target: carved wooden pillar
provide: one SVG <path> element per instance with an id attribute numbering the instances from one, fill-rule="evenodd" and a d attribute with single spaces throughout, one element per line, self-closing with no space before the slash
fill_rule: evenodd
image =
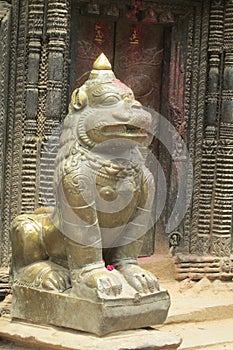
<path id="1" fill-rule="evenodd" d="M 10 21 L 9 23 L 10 15 L 10 5 L 3 1 L 0 5 L 0 207 L 2 208 L 4 200 L 3 194 L 4 190 L 5 157 L 5 147 L 6 137 L 7 119 L 8 105 L 7 101 L 7 97 L 9 78 L 9 69 L 10 29 Z M 2 216 L 0 219 L 0 232 L 2 229 Z"/>
<path id="2" fill-rule="evenodd" d="M 224 39 L 224 49 L 225 53 L 224 66 L 223 86 L 222 97 L 222 121 L 228 123 L 233 123 L 233 30 L 232 26 L 233 8 L 233 1 L 231 0 L 226 1 L 225 16 Z"/>
<path id="3" fill-rule="evenodd" d="M 39 73 L 41 53 L 43 34 L 43 30 L 44 22 L 43 24 L 44 14 L 44 0 L 39 1 L 35 0 L 30 0 L 29 3 L 28 28 L 28 63 L 27 68 L 28 72 L 27 75 L 26 98 L 26 102 L 27 106 L 26 111 L 26 120 L 32 119 L 37 115 L 38 99 L 38 89 Z"/>
<path id="4" fill-rule="evenodd" d="M 6 202 L 4 194 L 4 190 L 7 182 L 6 176 L 6 172 L 8 169 L 6 165 L 7 157 L 6 139 L 8 127 L 8 115 L 9 111 L 8 104 L 8 98 L 10 78 L 9 74 L 10 72 L 10 63 L 9 59 L 10 47 L 10 32 L 11 34 L 10 26 L 11 6 L 5 2 L 1 2 L 0 5 L 0 208 L 1 212 L 0 221 L 0 297 L 9 291 L 7 271 L 5 268 L 9 265 L 9 239 L 5 229 L 4 220 L 7 213 L 3 210 L 6 206 Z"/>
<path id="5" fill-rule="evenodd" d="M 41 97 L 41 66 L 44 38 L 44 13 L 45 7 L 44 0 L 30 0 L 28 4 L 28 33 L 25 45 L 25 60 L 27 63 L 25 67 L 26 69 L 25 84 L 25 115 L 23 115 L 21 120 L 24 124 L 24 133 L 22 161 L 22 173 L 21 178 L 23 190 L 22 194 L 21 211 L 24 212 L 33 210 L 35 206 L 35 191 L 37 178 L 38 174 L 37 170 L 38 154 L 37 120 L 41 111 L 40 103 Z"/>
<path id="6" fill-rule="evenodd" d="M 232 241 L 233 241 L 232 232 L 233 172 L 233 30 L 232 26 L 233 10 L 233 0 L 217 0 L 211 1 L 210 14 L 208 48 L 208 72 L 205 117 L 205 124 L 200 171 L 199 176 L 200 181 L 198 201 L 198 219 L 196 227 L 191 233 L 196 238 L 191 250 L 192 255 L 177 256 L 178 266 L 178 280 L 187 277 L 194 279 L 199 279 L 206 276 L 212 279 L 218 278 L 231 280 L 233 276 Z M 194 187 L 194 194 L 198 187 Z"/>
<path id="7" fill-rule="evenodd" d="M 211 247 L 211 253 L 218 256 L 230 258 L 232 251 L 232 212 L 233 190 L 233 30 L 232 26 L 233 10 L 233 0 L 227 0 L 225 4 L 224 35 L 224 43 L 223 47 L 224 51 L 223 68 L 223 78 L 221 102 L 222 102 L 221 114 L 221 118 L 219 126 L 219 143 L 217 152 L 216 167 L 216 177 L 214 198 L 213 221 Z M 231 266 L 231 273 L 233 276 L 233 261 L 228 265 Z"/>
<path id="8" fill-rule="evenodd" d="M 218 131 L 220 106 L 220 70 L 222 57 L 223 35 L 224 7 L 223 1 L 216 1 L 211 2 L 210 15 L 208 56 L 209 56 L 208 64 L 209 68 L 207 80 L 206 114 L 205 131 L 205 137 L 203 143 L 202 164 L 201 162 L 199 209 L 198 223 L 197 246 L 193 248 L 193 253 L 202 255 L 209 254 L 211 249 L 211 238 L 213 222 L 213 198 L 215 189 L 216 167 L 216 155 Z"/>
<path id="9" fill-rule="evenodd" d="M 56 155 L 59 142 L 59 126 L 67 112 L 67 100 L 69 84 L 68 75 L 68 69 L 70 53 L 69 48 L 70 40 L 69 36 L 70 28 L 70 5 L 69 1 L 59 0 L 49 0 L 47 10 L 47 27 L 46 34 L 47 39 L 45 47 L 45 58 L 44 75 L 46 90 L 43 100 L 44 116 L 41 114 L 38 120 L 37 134 L 41 141 L 40 146 L 40 180 L 37 186 L 38 198 L 37 205 L 46 206 L 51 206 L 54 204 L 53 187 L 54 162 Z"/>
<path id="10" fill-rule="evenodd" d="M 47 30 L 48 40 L 48 88 L 46 102 L 46 114 L 48 119 L 53 119 L 61 121 L 62 117 L 63 90 L 64 86 L 68 86 L 68 82 L 64 82 L 63 76 L 67 57 L 67 38 L 69 22 L 69 2 L 60 0 L 50 0 L 48 4 Z"/>
<path id="11" fill-rule="evenodd" d="M 185 112 L 189 119 L 188 124 L 189 128 L 188 141 L 188 147 L 190 158 L 192 159 L 193 169 L 193 177 L 188 173 L 189 177 L 187 180 L 187 190 L 192 192 L 192 201 L 186 215 L 184 229 L 184 236 L 180 243 L 180 251 L 186 254 L 192 253 L 198 249 L 198 228 L 197 230 L 200 201 L 200 186 L 201 181 L 200 177 L 203 140 L 204 118 L 203 119 L 205 108 L 206 80 L 207 70 L 207 56 L 210 10 L 208 1 L 202 1 L 202 9 L 198 12 L 196 12 L 193 20 L 195 24 L 194 26 L 193 39 L 190 34 L 189 40 L 188 52 L 186 53 L 189 66 L 188 76 L 187 78 L 190 82 L 189 88 L 185 92 Z M 192 23 L 190 23 L 190 33 L 193 31 Z"/>
<path id="12" fill-rule="evenodd" d="M 53 163 L 55 156 L 58 143 L 58 131 L 54 133 L 57 135 L 52 142 L 53 149 L 51 152 L 51 139 L 50 142 L 50 148 L 46 147 L 49 136 L 57 130 L 59 124 L 66 114 L 67 104 L 68 72 L 69 40 L 69 21 L 68 23 L 70 8 L 69 1 L 29 0 L 28 5 L 26 1 L 24 5 L 28 12 L 28 20 L 25 27 L 26 31 L 28 22 L 28 34 L 24 42 L 25 47 L 24 56 L 26 74 L 25 85 L 25 105 L 22 104 L 25 111 L 20 119 L 25 121 L 22 154 L 22 172 L 20 170 L 22 187 L 22 199 L 19 203 L 21 212 L 31 212 L 37 207 L 45 204 L 52 205 L 54 201 L 53 196 L 52 182 L 53 176 Z"/>
<path id="13" fill-rule="evenodd" d="M 216 47 L 216 51 L 212 51 L 210 46 L 209 49 L 209 71 L 208 80 L 207 111 L 207 134 L 211 134 L 209 131 L 215 129 L 211 127 L 216 127 L 218 123 L 218 107 L 219 99 L 220 77 L 220 65 L 221 45 L 218 49 L 218 52 Z"/>

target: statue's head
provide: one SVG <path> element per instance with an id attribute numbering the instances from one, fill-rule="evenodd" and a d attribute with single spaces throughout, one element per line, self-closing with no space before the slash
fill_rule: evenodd
<path id="1" fill-rule="evenodd" d="M 142 143 L 149 139 L 149 135 L 151 130 L 151 114 L 143 108 L 140 102 L 136 101 L 132 90 L 115 77 L 110 63 L 104 54 L 102 53 L 93 64 L 93 69 L 88 80 L 81 87 L 76 89 L 72 95 L 70 109 L 70 115 L 79 120 L 77 133 L 81 142 L 91 147 L 97 144 L 100 144 L 106 141 L 118 139 Z"/>

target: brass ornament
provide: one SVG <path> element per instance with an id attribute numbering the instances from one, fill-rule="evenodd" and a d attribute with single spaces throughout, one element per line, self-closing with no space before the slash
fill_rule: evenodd
<path id="1" fill-rule="evenodd" d="M 106 56 L 102 53 L 101 53 L 99 57 L 96 60 L 93 65 L 93 69 L 102 70 L 111 70 L 112 68 L 112 67 L 109 61 Z"/>

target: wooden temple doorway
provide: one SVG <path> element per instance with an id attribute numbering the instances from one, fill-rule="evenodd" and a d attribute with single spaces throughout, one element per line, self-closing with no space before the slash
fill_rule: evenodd
<path id="1" fill-rule="evenodd" d="M 93 62 L 101 52 L 104 52 L 111 62 L 114 71 L 117 77 L 133 89 L 136 97 L 143 105 L 151 107 L 160 112 L 162 70 L 163 60 L 164 32 L 164 28 L 161 24 L 143 23 L 140 22 L 136 23 L 126 19 L 119 19 L 118 21 L 102 19 L 85 16 L 79 16 L 76 21 L 73 21 L 72 39 L 71 78 L 71 90 L 84 82 L 87 78 L 92 67 Z"/>
<path id="2" fill-rule="evenodd" d="M 163 84 L 162 85 L 164 62 L 164 38 L 167 37 L 168 28 L 161 24 L 148 22 L 136 21 L 131 18 L 118 18 L 117 20 L 96 16 L 78 16 L 74 7 L 72 10 L 72 18 L 73 16 L 71 31 L 71 72 L 70 95 L 77 86 L 81 86 L 89 76 L 93 63 L 102 51 L 109 58 L 116 76 L 119 79 L 134 90 L 135 98 L 140 101 L 144 106 L 152 108 L 157 112 L 161 112 Z M 147 234 L 142 252 L 142 255 L 150 255 L 154 253 L 155 227 L 153 227 Z M 158 157 L 159 148 L 157 142 L 153 141 L 152 147 L 154 154 Z M 151 165 L 156 173 L 155 166 Z"/>

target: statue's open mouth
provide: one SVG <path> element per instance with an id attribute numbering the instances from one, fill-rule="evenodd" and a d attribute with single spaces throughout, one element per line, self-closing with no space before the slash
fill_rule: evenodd
<path id="1" fill-rule="evenodd" d="M 105 126 L 101 128 L 101 133 L 105 136 L 110 136 L 130 138 L 136 138 L 134 137 L 140 138 L 144 138 L 148 137 L 148 133 L 142 128 L 138 126 L 127 124 L 121 124 L 119 125 L 111 125 Z"/>

